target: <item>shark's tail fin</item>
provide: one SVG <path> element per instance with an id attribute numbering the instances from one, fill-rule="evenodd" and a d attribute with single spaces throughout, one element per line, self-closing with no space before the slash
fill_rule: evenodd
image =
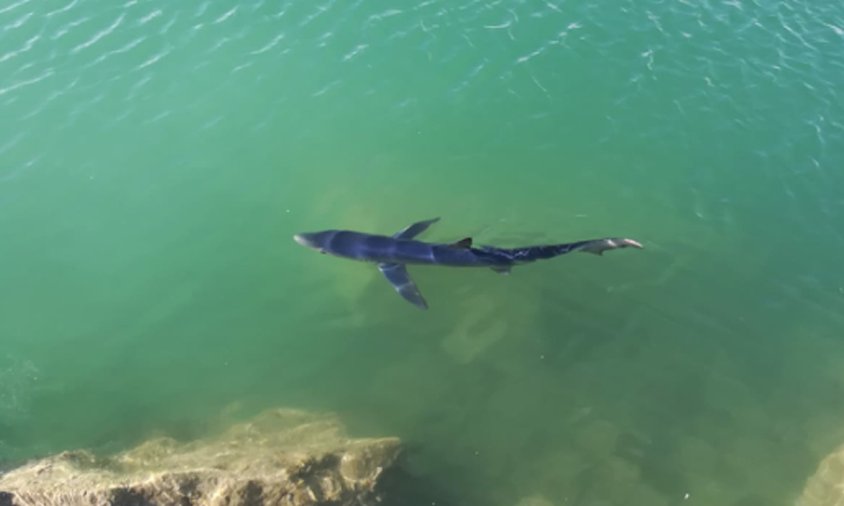
<path id="1" fill-rule="evenodd" d="M 638 242 L 634 240 L 625 238 L 600 238 L 569 243 L 527 247 L 510 250 L 510 254 L 519 261 L 528 262 L 539 260 L 552 258 L 569 253 L 579 251 L 600 255 L 609 250 L 631 247 L 642 249 L 644 247 Z"/>
<path id="2" fill-rule="evenodd" d="M 630 247 L 641 249 L 643 248 L 642 244 L 634 240 L 626 238 L 605 238 L 595 240 L 583 241 L 576 247 L 571 250 L 581 251 L 595 254 L 600 256 L 605 251 Z"/>

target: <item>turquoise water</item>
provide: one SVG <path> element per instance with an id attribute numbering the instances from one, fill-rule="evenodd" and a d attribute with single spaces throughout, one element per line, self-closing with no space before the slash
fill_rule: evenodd
<path id="1" fill-rule="evenodd" d="M 742 506 L 791 504 L 820 459 L 844 441 L 844 196 L 844 6 L 832 1 L 472 1 L 168 2 L 161 0 L 3 0 L 0 17 L 0 462 L 11 463 L 69 448 L 122 449 L 158 432 L 187 438 L 207 432 L 221 419 L 281 405 L 340 413 L 355 435 L 398 435 L 407 442 L 402 504 L 511 505 L 538 494 L 555 504 L 649 506 L 688 504 Z M 647 249 L 567 257 L 517 269 L 508 277 L 481 270 L 411 269 L 431 308 L 420 312 L 396 296 L 373 268 L 308 252 L 290 239 L 297 232 L 339 227 L 389 234 L 416 220 L 443 217 L 424 237 L 444 241 L 474 235 L 476 242 L 513 245 L 619 235 L 641 240 Z"/>

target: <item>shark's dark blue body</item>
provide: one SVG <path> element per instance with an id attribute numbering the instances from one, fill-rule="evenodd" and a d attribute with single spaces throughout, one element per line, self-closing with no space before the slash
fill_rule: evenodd
<path id="1" fill-rule="evenodd" d="M 391 236 L 378 235 L 344 230 L 330 230 L 319 232 L 298 234 L 293 238 L 300 244 L 335 256 L 378 264 L 379 268 L 398 292 L 410 302 L 424 309 L 427 304 L 406 271 L 405 265 L 432 265 L 456 267 L 487 267 L 506 274 L 512 266 L 555 257 L 574 251 L 584 251 L 600 255 L 607 250 L 628 247 L 642 248 L 637 241 L 620 238 L 606 238 L 551 245 L 542 245 L 508 249 L 489 246 L 473 247 L 470 238 L 451 244 L 423 242 L 413 239 L 439 219 L 433 219 L 416 223 Z"/>
<path id="2" fill-rule="evenodd" d="M 394 263 L 424 265 L 435 265 L 459 267 L 505 265 L 510 264 L 504 256 L 488 253 L 483 250 L 469 247 L 461 247 L 445 244 L 428 243 L 411 239 L 403 239 L 351 231 L 338 231 L 319 232 L 320 250 L 325 253 L 356 260 L 383 263 Z"/>

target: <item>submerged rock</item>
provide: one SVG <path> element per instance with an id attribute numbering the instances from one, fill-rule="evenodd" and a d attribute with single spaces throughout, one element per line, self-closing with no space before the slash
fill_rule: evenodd
<path id="1" fill-rule="evenodd" d="M 797 502 L 797 506 L 838 506 L 844 503 L 844 445 L 822 460 L 814 474 L 808 480 L 800 497 Z"/>
<path id="2" fill-rule="evenodd" d="M 236 425 L 220 435 L 186 443 L 167 438 L 153 439 L 123 453 L 103 458 L 86 451 L 70 451 L 30 463 L 0 476 L 0 506 L 68 506 L 72 505 L 135 506 L 181 505 L 188 506 L 306 506 L 364 506 L 379 503 L 378 483 L 383 471 L 393 465 L 400 451 L 397 438 L 349 439 L 337 419 L 291 410 L 273 410 L 262 414 L 249 422 Z"/>

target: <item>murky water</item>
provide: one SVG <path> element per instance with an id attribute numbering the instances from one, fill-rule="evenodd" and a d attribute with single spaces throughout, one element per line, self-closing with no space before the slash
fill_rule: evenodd
<path id="1" fill-rule="evenodd" d="M 514 1 L 197 2 L 74 0 L 4 0 L 0 13 L 0 463 L 71 448 L 116 449 L 160 431 L 186 438 L 204 432 L 222 410 L 249 412 L 280 405 L 339 412 L 358 434 L 399 435 L 409 444 L 405 472 L 419 485 L 407 494 L 420 504 L 510 506 L 531 495 L 571 505 L 789 505 L 822 457 L 844 441 L 844 196 L 844 101 L 844 7 L 837 2 L 783 1 Z M 423 313 L 398 298 L 373 268 L 308 252 L 290 239 L 296 232 L 336 227 L 388 233 L 433 215 L 444 218 L 425 237 L 445 241 L 473 235 L 478 242 L 514 245 L 622 234 L 644 242 L 646 250 L 568 256 L 498 276 L 490 272 L 415 268 L 411 273 L 432 307 Z"/>

